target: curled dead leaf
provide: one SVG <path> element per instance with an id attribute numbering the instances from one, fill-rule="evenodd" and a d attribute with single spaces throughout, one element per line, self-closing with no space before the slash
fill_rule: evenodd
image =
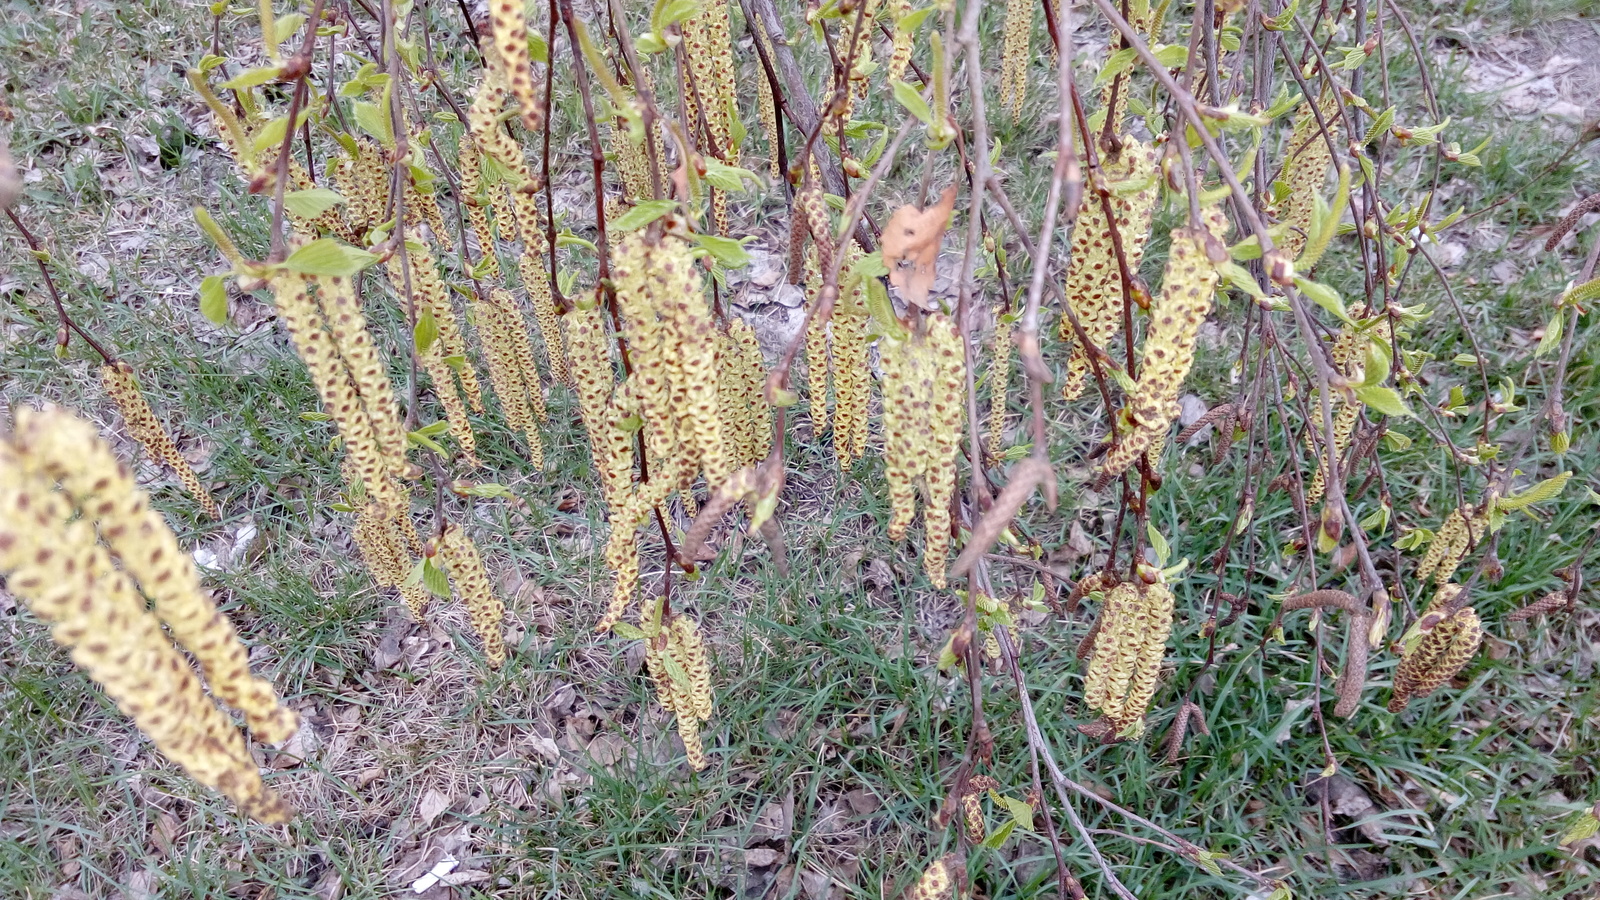
<path id="1" fill-rule="evenodd" d="M 928 309 L 928 297 L 936 277 L 936 263 L 943 235 L 948 226 L 956 197 L 956 185 L 947 186 L 936 205 L 921 209 L 908 204 L 897 209 L 890 218 L 882 234 L 882 259 L 889 272 L 890 283 L 899 290 L 906 302 Z"/>

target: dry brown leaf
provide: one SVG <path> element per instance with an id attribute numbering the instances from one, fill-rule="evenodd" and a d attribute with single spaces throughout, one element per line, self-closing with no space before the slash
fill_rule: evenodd
<path id="1" fill-rule="evenodd" d="M 936 263 L 943 235 L 948 226 L 956 197 L 956 185 L 946 187 L 937 204 L 923 209 L 907 204 L 895 210 L 883 232 L 881 242 L 882 258 L 889 271 L 890 283 L 897 288 L 907 302 L 927 309 L 929 293 L 936 278 Z"/>

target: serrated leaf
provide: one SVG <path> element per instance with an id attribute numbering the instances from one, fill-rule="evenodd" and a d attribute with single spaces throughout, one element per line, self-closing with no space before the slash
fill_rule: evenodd
<path id="1" fill-rule="evenodd" d="M 762 185 L 760 179 L 750 170 L 726 164 L 706 156 L 703 161 L 706 167 L 705 180 L 712 185 L 724 191 L 733 192 L 742 190 L 746 180 L 759 189 Z"/>
<path id="2" fill-rule="evenodd" d="M 929 5 L 903 15 L 896 21 L 895 25 L 897 32 L 908 33 L 914 31 L 930 15 L 937 10 L 934 5 Z"/>
<path id="3" fill-rule="evenodd" d="M 327 188 L 317 187 L 307 189 L 285 192 L 284 203 L 286 209 L 301 218 L 314 219 L 332 207 L 345 202 L 345 198 L 337 192 Z"/>
<path id="4" fill-rule="evenodd" d="M 909 84 L 901 80 L 896 80 L 891 83 L 892 92 L 896 101 L 925 125 L 932 125 L 932 112 L 917 90 Z"/>
<path id="5" fill-rule="evenodd" d="M 331 421 L 332 417 L 328 413 L 317 411 L 309 411 L 298 414 L 302 420 L 312 422 L 324 422 Z"/>
<path id="6" fill-rule="evenodd" d="M 1094 87 L 1101 87 L 1111 82 L 1119 75 L 1132 69 L 1137 56 L 1136 52 L 1133 48 L 1129 47 L 1117 51 L 1110 56 L 1097 74 L 1094 83 Z"/>
<path id="7" fill-rule="evenodd" d="M 215 325 L 222 326 L 227 324 L 229 316 L 229 306 L 223 276 L 219 275 L 210 275 L 203 279 L 200 289 L 200 312 Z"/>
<path id="8" fill-rule="evenodd" d="M 273 27 L 274 45 L 282 44 L 295 34 L 306 23 L 307 17 L 304 13 L 294 12 L 277 18 Z"/>
<path id="9" fill-rule="evenodd" d="M 1377 385 L 1366 385 L 1355 388 L 1356 396 L 1367 406 L 1388 416 L 1412 416 L 1412 413 L 1397 392 L 1390 388 Z"/>
<path id="10" fill-rule="evenodd" d="M 278 147 L 282 144 L 287 128 L 287 117 L 279 117 L 269 121 L 260 128 L 251 138 L 251 148 L 257 155 L 269 149 Z"/>
<path id="11" fill-rule="evenodd" d="M 298 249 L 285 260 L 284 266 L 291 271 L 302 274 L 330 276 L 351 276 L 376 263 L 379 258 L 376 254 L 342 243 L 330 238 L 321 238 Z"/>
<path id="12" fill-rule="evenodd" d="M 904 340 L 910 335 L 896 317 L 886 289 L 878 278 L 867 278 L 866 283 L 866 305 L 868 312 L 883 334 L 898 342 Z"/>
<path id="13" fill-rule="evenodd" d="M 632 231 L 646 226 L 675 209 L 678 202 L 669 200 L 648 200 L 640 202 L 613 221 L 607 223 L 607 230 L 618 233 Z"/>
<path id="14" fill-rule="evenodd" d="M 1209 873 L 1215 876 L 1221 876 L 1222 872 L 1220 865 L 1216 861 L 1217 854 L 1210 851 L 1202 850 L 1197 850 L 1195 854 L 1195 861 Z"/>
<path id="15" fill-rule="evenodd" d="M 1013 821 L 1026 830 L 1033 830 L 1033 807 L 1024 801 L 1000 794 L 992 790 L 989 793 L 992 800 L 1006 809 Z"/>
<path id="16" fill-rule="evenodd" d="M 515 499 L 514 493 L 504 484 L 488 482 L 489 483 L 476 483 L 466 488 L 463 492 L 469 496 L 487 499 Z"/>
<path id="17" fill-rule="evenodd" d="M 393 145 L 394 139 L 390 114 L 388 110 L 374 103 L 365 101 L 353 101 L 352 110 L 356 123 L 361 129 L 387 147 Z"/>
<path id="18" fill-rule="evenodd" d="M 529 54 L 532 61 L 541 64 L 547 64 L 549 59 L 548 46 L 546 38 L 535 30 L 530 29 L 528 35 Z"/>

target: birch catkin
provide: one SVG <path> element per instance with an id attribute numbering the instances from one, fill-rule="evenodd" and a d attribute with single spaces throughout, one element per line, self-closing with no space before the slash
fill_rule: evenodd
<path id="1" fill-rule="evenodd" d="M 1065 296 L 1090 342 L 1101 348 L 1121 330 L 1124 297 L 1121 272 L 1112 235 L 1112 221 L 1105 216 L 1106 206 L 1096 188 L 1085 189 L 1072 239 L 1072 256 L 1065 282 Z M 1131 138 L 1125 140 L 1120 151 L 1102 156 L 1101 169 L 1108 186 L 1118 185 L 1108 200 L 1129 273 L 1136 274 L 1141 262 L 1159 192 L 1155 149 Z M 1062 388 L 1064 399 L 1074 399 L 1083 391 L 1086 374 L 1092 369 L 1088 348 L 1082 346 L 1068 316 L 1062 315 L 1061 338 L 1073 344 Z"/>
<path id="2" fill-rule="evenodd" d="M 269 685 L 251 676 L 231 625 L 199 590 L 190 559 L 176 549 L 175 538 L 92 427 L 63 411 L 23 409 L 17 411 L 15 435 L 0 439 L 0 573 L 6 573 L 8 587 L 51 626 L 52 635 L 168 758 L 182 766 L 193 778 L 226 794 L 248 816 L 267 823 L 287 822 L 293 811 L 265 786 L 238 730 L 205 694 L 197 676 L 161 629 L 164 616 L 174 636 L 189 643 L 218 696 L 232 697 L 263 740 L 284 740 L 298 727 L 294 713 L 281 705 Z M 152 613 L 133 579 L 157 602 Z M 97 519 L 111 551 L 95 540 Z"/>
<path id="3" fill-rule="evenodd" d="M 498 668 L 504 663 L 506 655 L 502 625 L 505 611 L 503 603 L 494 593 L 482 560 L 475 545 L 458 524 L 451 523 L 446 526 L 439 545 L 439 556 L 456 590 L 467 607 L 471 623 L 483 644 L 486 661 L 491 668 Z"/>
<path id="4" fill-rule="evenodd" d="M 131 367 L 121 361 L 101 367 L 101 379 L 103 387 L 119 408 L 130 435 L 142 445 L 150 455 L 167 465 L 177 476 L 186 489 L 205 510 L 212 519 L 220 519 L 218 508 L 192 467 L 162 426 L 140 390 Z"/>
<path id="5" fill-rule="evenodd" d="M 1161 293 L 1152 305 L 1137 383 L 1119 419 L 1117 442 L 1105 456 L 1100 469 L 1103 478 L 1117 477 L 1141 456 L 1165 441 L 1170 424 L 1178 415 L 1177 397 L 1193 363 L 1196 336 L 1208 313 L 1218 276 L 1207 254 L 1208 233 L 1198 229 L 1182 228 L 1174 230 Z"/>

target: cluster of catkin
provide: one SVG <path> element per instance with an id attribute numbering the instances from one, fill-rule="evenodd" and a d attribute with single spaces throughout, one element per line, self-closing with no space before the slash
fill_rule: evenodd
<path id="1" fill-rule="evenodd" d="M 1276 212 L 1280 220 L 1288 226 L 1280 247 L 1289 258 L 1297 258 L 1304 249 L 1312 226 L 1316 199 L 1321 196 L 1333 162 L 1331 144 L 1337 142 L 1340 129 L 1339 102 L 1337 94 L 1324 90 L 1314 109 L 1309 102 L 1303 103 L 1292 128 L 1286 157 L 1279 179 L 1288 190 Z M 1323 122 L 1327 125 L 1328 133 L 1326 139 L 1321 131 Z"/>
<path id="2" fill-rule="evenodd" d="M 1129 274 L 1138 273 L 1159 193 L 1156 150 L 1132 138 L 1125 138 L 1119 150 L 1101 156 L 1100 174 L 1110 194 L 1104 203 L 1097 187 L 1084 190 L 1072 239 L 1072 255 L 1065 281 L 1065 296 L 1087 340 L 1100 349 L 1123 329 L 1123 277 L 1116 250 L 1119 242 Z M 1062 316 L 1061 338 L 1073 344 L 1062 386 L 1064 399 L 1074 399 L 1083 391 L 1086 374 L 1092 370 L 1091 349 L 1081 343 L 1069 317 Z M 1115 240 L 1113 236 L 1113 220 L 1106 217 L 1107 204 L 1114 218 Z"/>
<path id="3" fill-rule="evenodd" d="M 1220 227 L 1219 215 L 1207 215 L 1209 228 L 1179 228 L 1174 230 L 1161 293 L 1152 304 L 1137 380 L 1119 416 L 1116 441 L 1100 463 L 1101 479 L 1116 477 L 1135 463 L 1142 454 L 1158 456 L 1170 426 L 1179 414 L 1178 396 L 1193 362 L 1196 337 L 1209 311 L 1218 276 L 1207 247 L 1214 244 L 1219 255 L 1226 253 L 1210 231 Z"/>
<path id="4" fill-rule="evenodd" d="M 1443 522 L 1418 564 L 1415 577 L 1424 582 L 1431 578 L 1438 584 L 1443 585 L 1451 579 L 1470 548 L 1485 539 L 1488 517 L 1476 507 L 1461 507 L 1452 511 Z"/>
<path id="5" fill-rule="evenodd" d="M 727 0 L 713 0 L 702 5 L 697 13 L 682 23 L 683 48 L 688 62 L 689 83 L 685 87 L 684 99 L 689 123 L 704 122 L 711 155 L 730 165 L 737 165 L 740 158 L 733 125 L 738 114 L 737 103 L 736 66 L 733 55 Z M 711 196 L 713 220 L 719 234 L 728 235 L 730 225 L 726 193 L 714 189 Z"/>
<path id="6" fill-rule="evenodd" d="M 1348 449 L 1361 413 L 1362 405 L 1349 400 L 1337 391 L 1328 398 L 1334 409 L 1333 447 L 1320 451 L 1322 432 L 1320 415 L 1314 415 L 1312 423 L 1305 436 L 1306 449 L 1317 459 L 1317 467 L 1306 487 L 1306 502 L 1308 506 L 1318 503 L 1326 492 L 1330 471 L 1330 459 L 1339 460 Z M 1349 326 L 1344 326 L 1330 348 L 1331 365 L 1337 373 L 1358 382 L 1363 372 L 1363 350 L 1369 338 Z M 1320 401 L 1314 388 L 1310 401 L 1312 410 L 1320 410 Z"/>
<path id="7" fill-rule="evenodd" d="M 1154 583 L 1122 582 L 1107 590 L 1092 640 L 1092 655 L 1085 677 L 1085 704 L 1102 713 L 1113 734 L 1133 738 L 1142 732 L 1145 712 L 1154 693 L 1172 624 L 1174 600 L 1170 587 L 1158 578 Z"/>
<path id="8" fill-rule="evenodd" d="M 733 464 L 724 439 L 716 353 L 718 334 L 704 290 L 698 262 L 683 237 L 635 232 L 623 238 L 613 249 L 612 279 L 632 371 L 624 383 L 606 390 L 613 380 L 603 324 L 596 312 L 576 311 L 571 323 L 572 363 L 591 445 L 608 499 L 611 529 L 605 560 L 615 574 L 612 600 L 597 629 L 606 630 L 620 620 L 639 580 L 636 528 L 675 491 L 685 491 L 702 472 L 710 484 L 721 484 Z M 633 432 L 641 430 L 648 467 L 648 481 L 632 484 Z"/>
<path id="9" fill-rule="evenodd" d="M 1036 4 L 1030 0 L 1007 0 L 1002 48 L 1002 67 L 1000 97 L 1002 105 L 1011 115 L 1013 122 L 1019 120 L 1026 93 L 1029 58 L 1029 47 L 1033 23 L 1033 11 Z"/>
<path id="10" fill-rule="evenodd" d="M 709 764 L 700 736 L 699 725 L 710 718 L 713 707 L 710 666 L 702 635 L 695 620 L 684 614 L 675 615 L 665 624 L 659 623 L 660 605 L 658 600 L 652 614 L 656 622 L 640 621 L 646 642 L 646 666 L 656 689 L 656 695 L 663 708 L 674 715 L 678 731 L 683 741 L 690 766 L 698 772 Z"/>
<path id="11" fill-rule="evenodd" d="M 1471 607 L 1464 605 L 1452 612 L 1447 609 L 1463 588 L 1455 584 L 1441 584 L 1417 625 L 1402 640 L 1402 658 L 1395 671 L 1392 696 L 1387 708 L 1392 712 L 1401 712 L 1413 697 L 1426 697 L 1460 671 L 1476 652 L 1482 640 L 1483 630 L 1479 617 Z"/>
<path id="12" fill-rule="evenodd" d="M 847 290 L 842 287 L 829 318 L 824 321 L 813 314 L 808 321 L 805 342 L 810 410 L 814 428 L 818 433 L 831 428 L 836 458 L 841 468 L 847 470 L 855 460 L 864 456 L 870 431 L 868 408 L 870 399 L 869 330 L 871 316 L 866 307 L 864 280 Z M 808 302 L 815 309 L 822 287 L 822 274 L 817 254 L 829 239 L 825 237 L 814 241 L 805 258 L 806 292 Z M 844 270 L 860 258 L 860 251 L 853 243 L 847 252 Z M 828 405 L 830 387 L 833 401 L 831 415 Z"/>
<path id="13" fill-rule="evenodd" d="M 269 683 L 250 675 L 246 652 L 232 626 L 201 586 L 193 563 L 128 471 L 89 424 L 61 410 L 17 409 L 14 434 L 0 439 L 0 573 L 6 573 L 8 587 L 52 627 L 52 636 L 166 755 L 199 781 L 224 793 L 248 816 L 270 824 L 287 821 L 293 810 L 264 784 L 239 730 L 204 690 L 187 657 L 173 645 L 174 639 L 192 654 L 217 698 L 241 712 L 257 738 L 271 743 L 287 739 L 297 728 L 297 715 L 281 704 Z"/>
<path id="14" fill-rule="evenodd" d="M 927 316 L 923 332 L 898 340 L 887 337 L 879 344 L 883 377 L 883 420 L 885 469 L 891 503 L 890 538 L 900 541 L 916 514 L 916 498 L 919 482 L 924 502 L 923 568 L 935 586 L 944 588 L 951 535 L 952 511 L 956 480 L 956 460 L 962 435 L 965 365 L 961 339 L 952 320 L 938 312 Z"/>
<path id="15" fill-rule="evenodd" d="M 336 425 L 346 451 L 345 472 L 358 513 L 356 541 L 377 584 L 401 588 L 418 544 L 411 518 L 408 482 L 421 474 L 407 458 L 408 441 L 388 374 L 374 347 L 351 279 L 338 276 L 305 276 L 282 271 L 271 279 L 276 308 L 318 391 L 324 409 Z M 413 616 L 421 619 L 425 598 L 421 591 L 411 588 L 402 590 Z"/>
<path id="16" fill-rule="evenodd" d="M 566 355 L 548 272 L 549 242 L 541 226 L 536 193 L 540 182 L 534 177 L 523 152 L 498 120 L 506 95 L 502 73 L 498 66 L 489 66 L 469 109 L 470 138 L 463 134 L 459 155 L 463 190 L 472 227 L 486 260 L 495 258 L 495 245 L 484 206 L 492 210 L 501 240 L 523 244 L 517 260 L 518 273 L 534 313 L 552 376 L 558 381 L 567 381 Z M 480 154 L 500 164 L 494 170 L 508 175 L 498 184 L 487 185 Z M 492 268 L 497 279 L 499 269 L 497 261 Z"/>
<path id="17" fill-rule="evenodd" d="M 102 386 L 120 410 L 129 434 L 139 442 L 152 457 L 159 460 L 172 469 L 186 489 L 214 520 L 220 518 L 218 508 L 192 467 L 163 427 L 140 390 L 132 368 L 121 361 L 107 364 L 100 370 Z"/>
<path id="18" fill-rule="evenodd" d="M 491 668 L 498 668 L 504 663 L 506 655 L 502 626 L 505 611 L 503 603 L 493 591 L 486 569 L 475 545 L 458 524 L 448 523 L 437 543 L 437 555 L 455 590 L 467 608 L 471 625 L 483 644 L 486 661 Z"/>

